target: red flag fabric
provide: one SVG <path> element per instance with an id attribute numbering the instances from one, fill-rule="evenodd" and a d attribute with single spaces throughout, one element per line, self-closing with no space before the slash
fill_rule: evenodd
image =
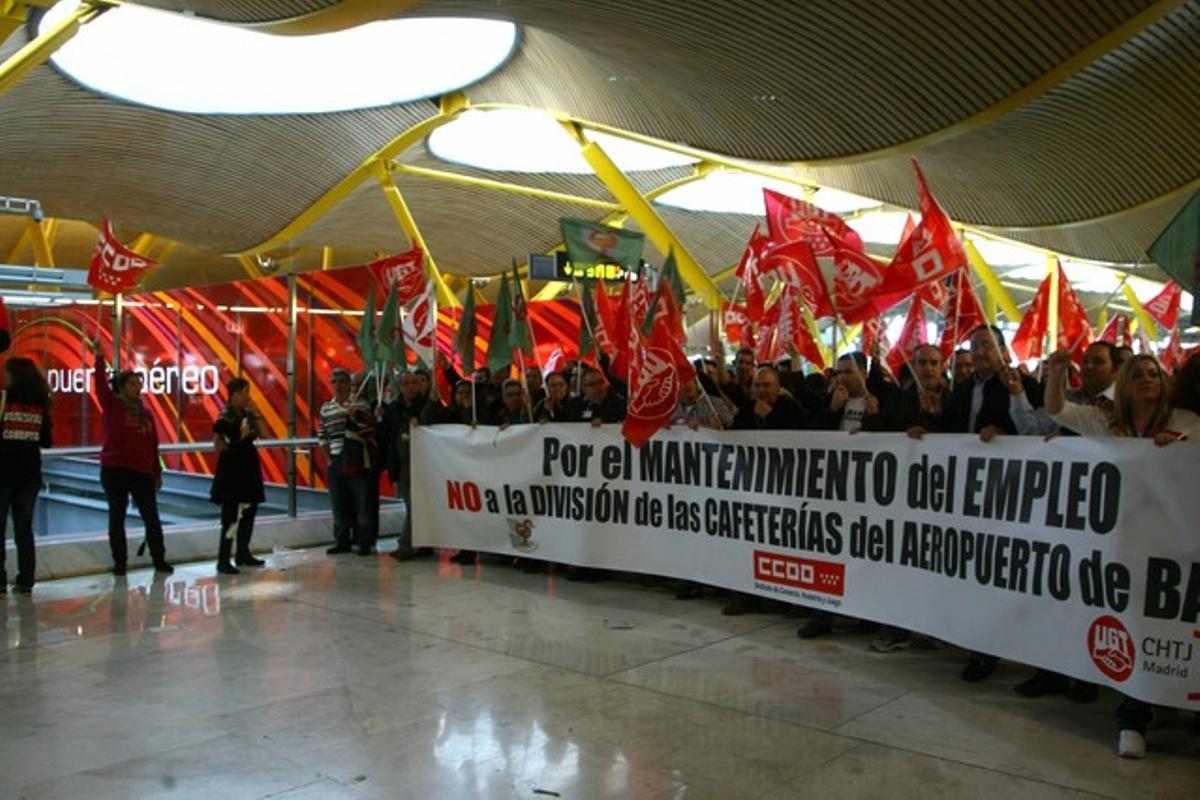
<path id="1" fill-rule="evenodd" d="M 942 309 L 956 279 L 953 275 L 941 280 L 931 282 L 917 291 L 917 296 L 933 308 Z M 961 270 L 954 275 L 963 274 Z"/>
<path id="2" fill-rule="evenodd" d="M 1176 282 L 1170 280 L 1156 296 L 1144 305 L 1146 312 L 1166 330 L 1173 330 L 1177 323 L 1180 309 L 1182 289 Z"/>
<path id="3" fill-rule="evenodd" d="M 602 281 L 596 281 L 594 301 L 594 307 L 596 314 L 596 324 L 592 334 L 597 347 L 612 359 L 615 351 L 615 345 L 613 337 L 616 330 L 616 313 Z"/>
<path id="4" fill-rule="evenodd" d="M 777 329 L 780 321 L 781 303 L 782 298 L 767 309 L 758 325 L 755 347 L 755 359 L 757 363 L 765 363 L 775 361 L 775 343 Z"/>
<path id="5" fill-rule="evenodd" d="M 722 303 L 722 321 L 726 342 L 730 345 L 736 347 L 742 347 L 747 340 L 752 335 L 750 322 L 744 305 L 726 302 Z"/>
<path id="6" fill-rule="evenodd" d="M 111 294 L 118 294 L 136 285 L 146 271 L 154 268 L 158 262 L 147 258 L 124 246 L 115 237 L 110 220 L 104 218 L 102 222 L 98 239 L 91 258 L 87 280 L 92 287 Z"/>
<path id="7" fill-rule="evenodd" d="M 610 366 L 615 376 L 628 376 L 630 367 L 631 349 L 630 342 L 636 338 L 637 326 L 631 322 L 631 310 L 633 290 L 631 277 L 627 276 L 613 313 L 613 323 L 610 335 L 613 349 Z"/>
<path id="8" fill-rule="evenodd" d="M 1110 319 L 1097 340 L 1107 342 L 1119 347 L 1128 347 L 1132 345 L 1132 338 L 1130 332 L 1129 319 L 1127 315 L 1118 313 Z"/>
<path id="9" fill-rule="evenodd" d="M 807 242 L 817 257 L 833 257 L 834 245 L 826 235 L 825 230 L 831 230 L 845 241 L 857 236 L 838 215 L 824 210 L 808 202 L 764 188 L 764 201 L 768 228 L 772 242 L 777 246 L 796 241 Z"/>
<path id="10" fill-rule="evenodd" d="M 881 317 L 877 316 L 864 321 L 862 335 L 862 349 L 865 354 L 873 357 L 877 347 L 881 352 L 889 350 L 891 346 L 886 334 L 886 330 Z"/>
<path id="11" fill-rule="evenodd" d="M 1092 341 L 1092 331 L 1084 309 L 1070 284 L 1061 264 L 1057 264 L 1059 287 L 1058 313 L 1059 319 L 1056 349 L 1070 349 L 1073 361 L 1081 361 L 1083 352 Z M 1025 313 L 1012 342 L 1012 350 L 1022 360 L 1041 358 L 1044 351 L 1043 341 L 1048 330 L 1051 277 L 1047 276 L 1039 287 L 1032 303 Z"/>
<path id="12" fill-rule="evenodd" d="M 1043 352 L 1043 344 L 1048 328 L 1049 302 L 1051 280 L 1048 275 L 1040 285 L 1030 305 L 1025 311 L 1011 343 L 1011 348 L 1019 359 L 1024 361 L 1042 357 Z"/>
<path id="13" fill-rule="evenodd" d="M 654 296 L 654 324 L 657 325 L 661 318 L 674 339 L 679 343 L 681 347 L 686 347 L 687 335 L 683 313 L 675 299 L 674 294 L 669 284 L 663 280 Z"/>
<path id="14" fill-rule="evenodd" d="M 565 355 L 561 346 L 557 346 L 550 354 L 542 368 L 543 378 L 547 377 L 552 374 L 559 371 L 563 368 L 565 361 Z"/>
<path id="15" fill-rule="evenodd" d="M 664 318 L 659 318 L 655 323 L 648 343 L 638 342 L 632 361 L 629 386 L 630 394 L 627 416 L 622 425 L 622 436 L 634 446 L 641 447 L 659 430 L 668 424 L 678 403 L 683 382 L 694 376 L 694 370 L 683 350 L 675 340 Z M 641 334 L 634 325 L 634 332 L 640 341 Z"/>
<path id="16" fill-rule="evenodd" d="M 1161 354 L 1160 360 L 1164 367 L 1168 372 L 1173 374 L 1183 363 L 1183 355 L 1180 330 L 1176 326 L 1172 331 L 1168 344 Z"/>
<path id="17" fill-rule="evenodd" d="M 781 281 L 797 290 L 801 298 L 816 318 L 833 318 L 835 314 L 834 306 L 813 250 L 807 241 L 797 240 L 772 247 L 764 256 L 763 272 L 774 275 Z"/>
<path id="18" fill-rule="evenodd" d="M 795 328 L 795 344 L 801 356 L 816 368 L 823 370 L 826 365 L 820 346 L 814 338 L 805 320 L 800 316 L 797 321 Z"/>
<path id="19" fill-rule="evenodd" d="M 381 259 L 365 265 L 386 293 L 393 285 L 397 285 L 397 299 L 402 307 L 415 300 L 424 292 L 426 284 L 423 253 L 419 247 L 413 247 L 409 252 Z"/>
<path id="20" fill-rule="evenodd" d="M 930 191 L 915 159 L 913 165 L 916 172 L 921 215 L 921 219 L 898 247 L 891 263 L 885 272 L 885 280 L 879 294 L 891 304 L 880 308 L 880 302 L 875 303 L 882 311 L 923 286 L 947 276 L 959 269 L 966 268 L 969 261 L 950 220 Z"/>
<path id="21" fill-rule="evenodd" d="M 849 324 L 862 322 L 878 315 L 872 299 L 884 281 L 884 265 L 864 253 L 855 250 L 851 244 L 831 230 L 826 230 L 827 237 L 834 246 L 834 293 L 837 309 L 842 319 Z"/>
<path id="22" fill-rule="evenodd" d="M 779 301 L 786 304 L 781 312 L 780 330 L 785 346 L 794 346 L 802 358 L 819 369 L 825 369 L 825 362 L 819 345 L 814 338 L 802 311 L 799 296 L 788 286 Z M 799 369 L 799 365 L 793 365 L 793 369 Z M 787 318 L 782 317 L 786 314 Z"/>
<path id="23" fill-rule="evenodd" d="M 902 330 L 895 346 L 886 356 L 886 363 L 894 375 L 899 375 L 902 367 L 907 363 L 911 363 L 916 349 L 928 343 L 923 302 L 915 297 L 912 302 Z"/>
<path id="24" fill-rule="evenodd" d="M 965 269 L 959 270 L 948 281 L 948 286 L 940 308 L 944 321 L 944 326 L 939 344 L 943 359 L 948 360 L 959 344 L 969 339 L 971 332 L 980 326 L 989 323 Z"/>
<path id="25" fill-rule="evenodd" d="M 762 257 L 768 246 L 768 238 L 762 235 L 758 226 L 756 226 L 739 262 L 736 273 L 743 287 L 746 298 L 746 311 L 751 322 L 758 322 L 762 317 L 765 305 L 765 299 L 760 282 L 760 272 Z"/>

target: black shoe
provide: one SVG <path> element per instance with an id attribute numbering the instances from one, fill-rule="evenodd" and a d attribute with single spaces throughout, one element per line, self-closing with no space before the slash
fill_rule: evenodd
<path id="1" fill-rule="evenodd" d="M 164 574 L 173 574 L 174 570 L 172 565 L 164 560 L 154 562 L 154 568 L 156 572 Z"/>
<path id="2" fill-rule="evenodd" d="M 833 629 L 833 621 L 831 616 L 825 615 L 817 615 L 809 618 L 805 625 L 800 628 L 797 632 L 798 637 L 804 639 L 813 639 L 831 633 Z"/>
<path id="3" fill-rule="evenodd" d="M 341 543 L 327 549 L 325 553 L 333 555 L 352 552 L 352 547 L 348 544 L 342 545 Z"/>
<path id="4" fill-rule="evenodd" d="M 112 571 L 114 575 L 119 577 L 127 575 L 127 568 L 126 564 L 122 563 L 120 564 L 115 564 Z"/>
<path id="5" fill-rule="evenodd" d="M 219 562 L 216 567 L 216 571 L 221 574 L 233 575 L 240 574 L 240 571 L 234 566 L 226 562 Z"/>
<path id="6" fill-rule="evenodd" d="M 700 585 L 688 584 L 679 588 L 675 594 L 675 598 L 679 600 L 689 600 L 696 599 L 702 596 L 704 592 L 704 588 Z"/>
<path id="7" fill-rule="evenodd" d="M 1034 676 L 1016 685 L 1013 689 L 1020 695 L 1027 698 L 1034 698 L 1066 692 L 1068 685 L 1067 677 L 1047 670 L 1039 669 Z"/>
<path id="8" fill-rule="evenodd" d="M 971 656 L 961 672 L 961 679 L 970 683 L 975 683 L 983 680 L 989 676 L 995 671 L 996 665 L 994 661 L 988 660 L 981 660 Z"/>
<path id="9" fill-rule="evenodd" d="M 1094 702 L 1098 699 L 1098 686 L 1089 682 L 1077 680 L 1072 680 L 1065 694 L 1067 700 L 1071 702 L 1083 704 Z"/>
<path id="10" fill-rule="evenodd" d="M 264 560 L 257 558 L 250 554 L 246 554 L 238 557 L 234 560 L 237 566 L 258 567 L 264 566 L 266 562 Z"/>
<path id="11" fill-rule="evenodd" d="M 13 585 L 14 591 L 19 594 L 25 595 L 29 595 L 32 593 L 33 585 L 25 585 L 18 583 Z"/>

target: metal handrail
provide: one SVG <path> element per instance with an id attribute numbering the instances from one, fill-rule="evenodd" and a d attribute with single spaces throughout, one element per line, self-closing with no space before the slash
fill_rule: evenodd
<path id="1" fill-rule="evenodd" d="M 42 460 L 73 457 L 100 456 L 103 449 L 99 446 L 77 446 L 73 447 L 50 448 L 42 451 Z M 310 438 L 276 439 L 261 439 L 254 441 L 258 448 L 277 448 L 286 447 L 302 450 L 318 446 L 320 442 L 316 437 Z M 159 454 L 216 451 L 212 441 L 206 442 L 191 442 L 163 444 L 158 447 Z"/>

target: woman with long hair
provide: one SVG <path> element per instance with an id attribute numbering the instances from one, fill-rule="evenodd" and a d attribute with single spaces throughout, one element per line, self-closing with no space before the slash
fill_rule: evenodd
<path id="1" fill-rule="evenodd" d="M 170 575 L 174 570 L 166 560 L 163 532 L 156 501 L 156 493 L 163 483 L 156 426 L 148 410 L 141 401 L 142 377 L 135 372 L 127 370 L 118 372 L 107 382 L 108 371 L 101 344 L 97 340 L 92 346 L 95 357 L 96 390 L 103 414 L 104 441 L 100 457 L 101 481 L 108 502 L 108 533 L 114 565 L 114 575 L 124 576 L 127 568 L 127 546 L 125 524 L 128 501 L 131 495 L 144 525 L 146 539 L 156 571 Z"/>
<path id="2" fill-rule="evenodd" d="M 7 591 L 4 534 L 11 510 L 19 568 L 13 588 L 19 593 L 30 594 L 35 581 L 36 561 L 33 529 L 32 525 L 36 501 L 42 483 L 41 449 L 51 446 L 50 389 L 39 369 L 29 358 L 14 357 L 7 360 L 5 367 L 5 387 L 0 398 L 0 593 Z"/>
<path id="3" fill-rule="evenodd" d="M 254 440 L 265 435 L 266 431 L 261 415 L 250 404 L 250 384 L 245 378 L 234 378 L 227 383 L 229 402 L 214 424 L 214 444 L 219 454 L 210 495 L 211 500 L 221 506 L 221 526 L 216 571 L 223 574 L 238 574 L 239 570 L 230 561 L 236 534 L 236 566 L 262 566 L 265 562 L 253 556 L 249 546 L 258 505 L 265 501 L 261 464 Z"/>
<path id="4" fill-rule="evenodd" d="M 1101 437 L 1108 436 L 1150 438 L 1161 447 L 1183 439 L 1200 440 L 1200 416 L 1190 410 L 1172 407 L 1165 373 L 1155 356 L 1145 354 L 1132 356 L 1121 365 L 1115 384 L 1115 397 L 1110 415 L 1097 408 L 1069 402 L 1065 400 L 1066 375 L 1071 356 L 1063 350 L 1051 355 L 1044 401 L 1045 410 L 1054 420 L 1084 436 Z M 1127 758 L 1145 757 L 1145 730 L 1154 717 L 1151 704 L 1126 696 L 1119 707 L 1116 714 L 1119 731 L 1118 755 Z"/>

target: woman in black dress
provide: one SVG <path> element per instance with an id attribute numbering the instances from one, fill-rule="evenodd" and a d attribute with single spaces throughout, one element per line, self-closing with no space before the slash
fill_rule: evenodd
<path id="1" fill-rule="evenodd" d="M 260 460 L 254 443 L 257 438 L 266 434 L 262 417 L 250 405 L 250 384 L 246 379 L 236 378 L 227 383 L 229 398 L 228 405 L 214 423 L 214 444 L 219 454 L 210 499 L 221 506 L 221 524 L 217 568 L 217 573 L 238 575 L 239 571 L 230 561 L 232 546 L 236 535 L 236 565 L 241 566 L 262 566 L 265 562 L 254 557 L 249 549 L 257 507 L 265 500 Z"/>

